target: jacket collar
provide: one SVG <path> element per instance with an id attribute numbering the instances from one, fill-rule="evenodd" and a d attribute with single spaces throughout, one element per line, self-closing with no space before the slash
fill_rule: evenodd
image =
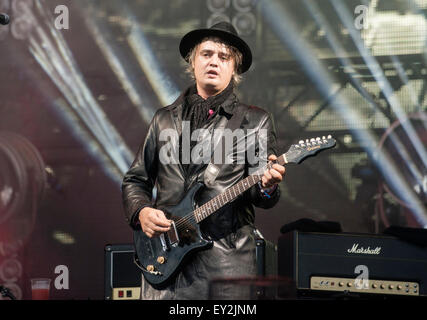
<path id="1" fill-rule="evenodd" d="M 226 112 L 230 117 L 232 116 L 235 109 L 235 106 L 238 102 L 237 96 L 233 93 L 231 93 L 227 99 L 219 106 L 221 110 Z M 171 110 L 173 110 L 179 114 L 180 114 L 183 106 L 185 97 L 189 94 L 194 86 L 194 84 L 193 84 L 181 93 L 181 94 L 170 106 Z"/>

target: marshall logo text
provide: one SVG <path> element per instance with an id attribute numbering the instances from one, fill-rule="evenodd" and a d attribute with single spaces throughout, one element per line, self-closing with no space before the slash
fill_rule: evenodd
<path id="1" fill-rule="evenodd" d="M 354 243 L 356 244 L 353 244 L 352 248 L 347 250 L 348 253 L 361 254 L 379 255 L 381 250 L 381 247 L 377 247 L 374 249 L 372 249 L 368 246 L 367 248 L 361 247 L 360 248 L 358 243 Z"/>

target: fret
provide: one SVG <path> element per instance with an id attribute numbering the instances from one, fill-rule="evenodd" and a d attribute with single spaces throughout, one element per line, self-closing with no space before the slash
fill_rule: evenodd
<path id="1" fill-rule="evenodd" d="M 199 222 L 199 217 L 197 213 L 197 209 L 193 211 L 193 214 L 195 218 L 196 222 Z"/>
<path id="2" fill-rule="evenodd" d="M 256 174 L 251 175 L 240 181 L 240 182 L 226 190 L 223 193 L 218 195 L 203 205 L 197 208 L 193 211 L 194 217 L 197 223 L 208 217 L 210 215 L 218 210 L 226 204 L 230 202 L 239 196 L 239 195 L 247 190 L 258 182 L 261 181 L 263 174 L 258 174 L 254 173 Z"/>
<path id="3" fill-rule="evenodd" d="M 200 218 L 199 217 L 198 208 L 194 210 L 193 213 L 195 215 L 196 221 Z"/>
<path id="4" fill-rule="evenodd" d="M 196 208 L 193 213 L 194 213 L 194 215 L 197 223 L 198 222 L 202 220 L 202 216 L 200 211 L 199 208 Z"/>

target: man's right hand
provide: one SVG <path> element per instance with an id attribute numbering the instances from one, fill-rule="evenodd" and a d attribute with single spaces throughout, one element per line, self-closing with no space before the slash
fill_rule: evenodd
<path id="1" fill-rule="evenodd" d="M 144 207 L 139 213 L 139 219 L 143 232 L 150 238 L 158 236 L 163 233 L 168 231 L 171 225 L 171 221 L 167 219 L 163 211 L 159 210 L 149 207 Z"/>

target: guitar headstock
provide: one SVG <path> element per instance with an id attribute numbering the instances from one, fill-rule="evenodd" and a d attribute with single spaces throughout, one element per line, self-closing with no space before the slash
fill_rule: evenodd
<path id="1" fill-rule="evenodd" d="M 315 155 L 319 152 L 328 149 L 333 148 L 336 144 L 336 140 L 331 137 L 331 134 L 326 137 L 324 136 L 320 138 L 320 137 L 303 140 L 300 140 L 298 144 L 293 144 L 290 148 L 286 154 L 284 154 L 287 163 L 295 163 L 299 164 L 300 163 L 307 158 Z"/>

